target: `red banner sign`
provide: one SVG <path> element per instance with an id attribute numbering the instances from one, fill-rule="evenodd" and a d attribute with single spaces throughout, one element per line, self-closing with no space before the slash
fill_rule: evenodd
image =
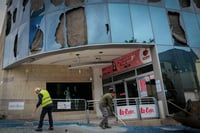
<path id="1" fill-rule="evenodd" d="M 112 65 L 110 65 L 102 69 L 103 77 L 103 78 L 113 75 L 113 74 L 121 72 L 137 66 L 139 66 L 152 61 L 150 51 L 150 49 L 146 48 L 147 49 L 142 48 L 140 49 L 138 49 L 130 53 L 120 57 L 121 58 L 118 58 L 112 61 Z"/>

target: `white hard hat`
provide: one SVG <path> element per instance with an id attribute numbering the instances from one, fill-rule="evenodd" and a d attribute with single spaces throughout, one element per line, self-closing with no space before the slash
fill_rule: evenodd
<path id="1" fill-rule="evenodd" d="M 35 88 L 35 92 L 41 90 L 41 88 Z"/>

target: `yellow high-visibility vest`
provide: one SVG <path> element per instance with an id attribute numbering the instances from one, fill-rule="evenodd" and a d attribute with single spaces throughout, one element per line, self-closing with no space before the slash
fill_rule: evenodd
<path id="1" fill-rule="evenodd" d="M 48 91 L 46 90 L 41 90 L 40 93 L 41 94 L 43 95 L 42 99 L 42 103 L 41 106 L 44 107 L 52 103 L 52 100 Z"/>

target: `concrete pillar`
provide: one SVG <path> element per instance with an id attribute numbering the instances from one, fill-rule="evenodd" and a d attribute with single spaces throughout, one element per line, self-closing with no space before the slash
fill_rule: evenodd
<path id="1" fill-rule="evenodd" d="M 160 115 L 160 118 L 163 119 L 165 118 L 165 114 L 164 110 L 163 103 L 160 99 L 158 102 L 158 106 Z"/>
<path id="2" fill-rule="evenodd" d="M 0 15 L 1 19 L 0 24 L 0 34 L 1 34 L 4 21 L 4 20 L 6 13 L 6 1 L 8 0 L 1 0 L 0 3 L 0 11 L 1 9 Z"/>
<path id="3" fill-rule="evenodd" d="M 93 72 L 93 99 L 95 100 L 99 100 L 103 94 L 102 79 L 102 73 L 101 68 L 97 67 L 94 67 L 92 68 Z M 94 107 L 96 111 L 97 116 L 99 117 L 101 116 L 101 112 L 100 112 L 98 104 L 95 104 L 95 107 Z"/>
<path id="4" fill-rule="evenodd" d="M 162 108 L 164 109 L 162 109 L 165 116 L 168 114 L 169 114 L 168 111 L 167 102 L 165 94 L 163 81 L 162 76 L 161 70 L 160 63 L 158 55 L 157 48 L 156 46 L 155 46 L 151 48 L 152 61 L 153 65 L 155 78 L 156 80 L 160 80 L 161 91 L 157 93 L 158 95 L 158 100 L 161 100 L 162 102 Z"/>

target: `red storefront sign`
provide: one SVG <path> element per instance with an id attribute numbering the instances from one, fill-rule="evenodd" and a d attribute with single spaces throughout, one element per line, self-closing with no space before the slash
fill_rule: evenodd
<path id="1" fill-rule="evenodd" d="M 142 104 L 144 105 L 139 105 L 139 109 L 138 106 L 134 105 L 121 106 L 117 106 L 116 108 L 117 110 L 117 114 L 120 119 L 134 119 L 134 118 L 138 119 L 139 117 L 138 118 L 138 113 L 140 113 L 139 116 L 140 114 L 141 118 L 157 118 L 158 116 L 158 111 L 155 104 Z"/>
<path id="2" fill-rule="evenodd" d="M 133 106 L 117 106 L 117 113 L 118 117 L 120 117 L 122 119 L 127 119 L 138 118 L 137 108 L 136 105 L 131 105 Z"/>
<path id="3" fill-rule="evenodd" d="M 111 64 L 110 66 L 108 66 L 102 69 L 103 77 L 104 79 L 104 77 L 108 77 L 112 75 L 113 75 L 113 69 L 112 71 L 113 68 Z"/>
<path id="4" fill-rule="evenodd" d="M 149 48 L 143 49 L 145 48 L 140 48 L 142 49 L 138 49 L 130 53 L 120 57 L 121 58 L 118 58 L 112 61 L 112 65 L 110 65 L 102 69 L 103 77 L 104 78 L 112 75 L 113 74 L 121 72 L 137 66 L 139 66 L 152 61 L 151 57 L 150 50 Z"/>
<path id="5" fill-rule="evenodd" d="M 154 104 L 143 104 L 145 105 L 140 105 L 140 113 L 142 118 L 154 118 L 158 117 L 158 113 L 156 109 L 156 105 Z"/>

